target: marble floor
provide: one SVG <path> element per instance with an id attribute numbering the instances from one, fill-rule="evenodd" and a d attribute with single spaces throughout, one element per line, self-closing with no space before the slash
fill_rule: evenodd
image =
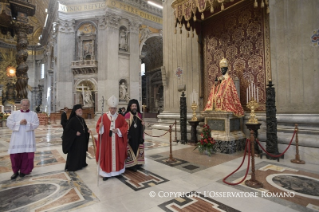
<path id="1" fill-rule="evenodd" d="M 11 132 L 6 128 L 0 128 L 0 211 L 88 211 L 92 212 L 105 211 L 220 211 L 243 211 L 247 212 L 252 211 L 264 212 L 271 211 L 282 212 L 287 211 L 319 211 L 319 150 L 300 147 L 301 158 L 307 162 L 303 165 L 291 163 L 290 159 L 294 158 L 295 150 L 293 145 L 280 161 L 268 160 L 264 157 L 255 159 L 256 169 L 256 178 L 265 186 L 259 190 L 248 187 L 244 183 L 234 186 L 226 185 L 222 179 L 232 172 L 241 164 L 244 153 L 240 152 L 230 155 L 217 153 L 211 156 L 202 155 L 192 146 L 173 142 L 172 154 L 176 161 L 167 165 L 166 161 L 169 157 L 169 134 L 157 139 L 150 136 L 145 136 L 145 165 L 135 173 L 127 169 L 123 175 L 104 181 L 96 176 L 97 171 L 92 142 L 87 155 L 88 166 L 76 172 L 64 172 L 66 156 L 62 151 L 61 142 L 62 128 L 56 124 L 45 126 L 40 126 L 36 131 L 37 152 L 35 154 L 34 168 L 31 174 L 23 178 L 19 177 L 15 180 L 9 180 L 12 174 L 10 159 L 6 151 L 9 145 Z M 229 182 L 239 182 L 246 174 L 247 160 L 244 165 L 233 175 L 226 180 Z M 92 131 L 95 127 L 95 120 L 85 120 Z M 157 132 L 147 127 L 146 131 L 148 135 L 158 136 Z M 280 150 L 284 150 L 284 146 L 279 146 Z M 246 179 L 250 179 L 250 170 Z"/>

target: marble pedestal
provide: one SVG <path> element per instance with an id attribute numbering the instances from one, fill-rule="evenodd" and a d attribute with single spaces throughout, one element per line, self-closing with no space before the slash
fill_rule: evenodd
<path id="1" fill-rule="evenodd" d="M 204 111 L 200 113 L 204 119 L 206 124 L 210 127 L 211 131 L 211 135 L 216 141 L 216 150 L 221 153 L 230 154 L 234 153 L 238 151 L 244 150 L 245 146 L 245 135 L 242 128 L 242 118 L 235 117 L 232 112 L 210 111 Z"/>

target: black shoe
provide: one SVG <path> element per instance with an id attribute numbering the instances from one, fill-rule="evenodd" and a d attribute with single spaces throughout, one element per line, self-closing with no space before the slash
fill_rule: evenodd
<path id="1" fill-rule="evenodd" d="M 19 176 L 19 172 L 14 173 L 11 177 L 11 180 L 15 179 Z"/>
<path id="2" fill-rule="evenodd" d="M 20 172 L 20 177 L 25 177 L 25 174 Z"/>
<path id="3" fill-rule="evenodd" d="M 132 170 L 133 172 L 137 172 L 137 167 L 136 166 L 132 168 Z"/>
<path id="4" fill-rule="evenodd" d="M 108 177 L 103 177 L 103 181 L 109 180 L 108 179 Z"/>

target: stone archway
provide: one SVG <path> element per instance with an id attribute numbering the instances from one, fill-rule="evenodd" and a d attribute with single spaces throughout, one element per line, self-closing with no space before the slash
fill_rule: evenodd
<path id="1" fill-rule="evenodd" d="M 163 91 L 162 75 L 161 72 L 161 68 L 163 65 L 163 44 L 162 35 L 154 33 L 148 36 L 143 40 L 142 40 L 140 49 L 141 51 L 141 62 L 145 64 L 145 76 L 142 77 L 142 100 L 143 104 L 147 105 L 148 112 L 153 113 L 158 113 L 164 110 L 163 103 L 164 99 L 158 92 L 161 86 Z"/>

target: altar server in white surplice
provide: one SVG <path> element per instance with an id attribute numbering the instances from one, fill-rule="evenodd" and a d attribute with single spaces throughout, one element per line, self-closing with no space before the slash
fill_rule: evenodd
<path id="1" fill-rule="evenodd" d="M 23 177 L 31 172 L 33 168 L 34 160 L 34 153 L 36 150 L 36 146 L 34 130 L 39 126 L 39 120 L 37 114 L 34 112 L 29 110 L 30 104 L 28 99 L 22 99 L 21 102 L 21 110 L 15 111 L 8 117 L 7 122 L 7 126 L 13 131 L 11 137 L 10 144 L 8 152 L 10 155 L 13 173 L 14 173 L 11 177 L 12 180 L 18 177 L 20 170 L 20 177 Z"/>

